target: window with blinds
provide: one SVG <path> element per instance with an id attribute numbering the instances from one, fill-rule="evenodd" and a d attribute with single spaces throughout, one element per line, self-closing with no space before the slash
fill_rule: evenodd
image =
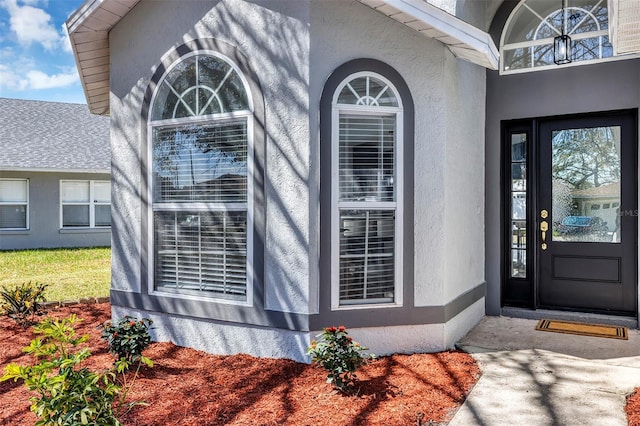
<path id="1" fill-rule="evenodd" d="M 390 84 L 380 77 L 367 74 L 358 74 L 339 86 L 339 93 L 334 104 L 334 156 L 333 174 L 339 177 L 333 191 L 334 258 L 332 262 L 335 276 L 333 307 L 339 307 L 367 304 L 380 304 L 399 303 L 399 231 L 402 225 L 398 222 L 398 181 L 399 174 L 398 152 L 399 118 L 401 111 L 395 91 Z"/>
<path id="2" fill-rule="evenodd" d="M 111 198 L 110 189 L 110 181 L 76 180 L 60 180 L 61 196 L 61 219 L 63 228 L 72 228 L 83 227 L 87 228 L 108 227 L 111 225 L 111 214 L 110 210 Z"/>
<path id="3" fill-rule="evenodd" d="M 0 179 L 0 229 L 28 229 L 28 179 Z"/>
<path id="4" fill-rule="evenodd" d="M 159 86 L 151 116 L 152 162 L 153 236 L 154 240 L 153 263 L 155 289 L 162 292 L 248 302 L 250 286 L 248 270 L 251 230 L 249 211 L 251 188 L 249 168 L 251 160 L 249 130 L 251 117 L 247 97 L 240 75 L 231 64 L 221 57 L 198 54 L 189 57 L 171 68 Z"/>

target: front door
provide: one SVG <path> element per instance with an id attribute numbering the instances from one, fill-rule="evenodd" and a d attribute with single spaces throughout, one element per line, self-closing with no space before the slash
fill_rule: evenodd
<path id="1" fill-rule="evenodd" d="M 511 140 L 532 142 L 524 145 L 511 143 L 509 196 L 511 220 L 508 224 L 511 231 L 508 237 L 510 251 L 506 256 L 509 267 L 506 287 L 507 303 L 510 292 L 518 295 L 529 307 L 627 315 L 635 313 L 637 296 L 637 209 L 636 114 L 625 112 L 567 118 L 539 119 L 518 122 L 511 134 Z M 523 154 L 514 156 L 514 151 L 520 150 Z M 532 171 L 518 175 L 522 169 Z M 528 265 L 519 269 L 513 265 Z"/>

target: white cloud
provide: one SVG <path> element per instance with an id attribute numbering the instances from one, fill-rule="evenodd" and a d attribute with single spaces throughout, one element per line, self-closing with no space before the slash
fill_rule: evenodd
<path id="1" fill-rule="evenodd" d="M 62 38 L 61 41 L 63 50 L 68 53 L 73 53 L 71 43 L 67 29 L 65 24 L 62 24 L 61 27 Z"/>
<path id="2" fill-rule="evenodd" d="M 0 63 L 0 93 L 3 89 L 13 91 L 40 90 L 67 87 L 79 81 L 78 75 L 76 71 L 71 69 L 55 74 L 50 74 L 37 70 L 30 70 L 25 73 L 17 73 L 15 67 L 10 67 Z"/>
<path id="3" fill-rule="evenodd" d="M 40 71 L 33 70 L 27 73 L 27 78 L 29 82 L 29 87 L 33 89 L 48 89 L 53 88 L 66 87 L 71 85 L 79 80 L 77 72 L 72 72 L 49 75 Z"/>
<path id="4" fill-rule="evenodd" d="M 53 50 L 61 46 L 65 47 L 65 36 L 58 32 L 53 24 L 51 15 L 41 8 L 34 7 L 28 4 L 36 4 L 36 1 L 23 1 L 24 5 L 18 5 L 17 0 L 0 0 L 0 6 L 6 9 L 10 16 L 10 27 L 21 45 L 27 46 L 33 43 L 38 43 L 48 50 Z"/>

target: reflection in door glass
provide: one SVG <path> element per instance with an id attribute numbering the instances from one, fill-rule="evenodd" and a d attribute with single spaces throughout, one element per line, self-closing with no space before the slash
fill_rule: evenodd
<path id="1" fill-rule="evenodd" d="M 620 126 L 560 130 L 552 132 L 552 205 L 553 241 L 568 242 L 601 242 L 620 243 Z"/>
<path id="2" fill-rule="evenodd" d="M 516 133 L 511 135 L 511 248 L 511 277 L 520 278 L 526 278 L 526 227 L 527 211 L 526 207 L 527 191 L 526 161 L 527 143 L 527 133 Z"/>

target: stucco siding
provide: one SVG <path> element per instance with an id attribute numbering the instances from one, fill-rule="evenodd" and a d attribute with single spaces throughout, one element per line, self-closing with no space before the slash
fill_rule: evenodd
<path id="1" fill-rule="evenodd" d="M 336 1 L 312 3 L 311 72 L 311 104 L 317 106 L 324 83 L 333 70 L 347 61 L 358 58 L 370 58 L 379 60 L 394 68 L 406 81 L 415 103 L 415 160 L 414 197 L 415 222 L 404 225 L 414 228 L 415 272 L 415 306 L 441 305 L 444 301 L 443 285 L 444 281 L 444 228 L 440 225 L 444 220 L 444 172 L 441 167 L 445 149 L 444 138 L 446 124 L 444 106 L 446 96 L 443 87 L 443 66 L 446 56 L 453 56 L 441 43 L 424 37 L 406 27 L 359 3 Z M 313 132 L 312 149 L 317 150 L 317 132 Z M 318 123 L 312 115 L 312 123 Z"/>
<path id="2" fill-rule="evenodd" d="M 445 248 L 445 280 L 444 295 L 446 303 L 484 280 L 484 147 L 482 134 L 484 130 L 485 74 L 484 69 L 463 61 L 449 60 L 445 68 L 446 106 L 446 150 L 444 162 L 445 178 L 445 212 L 443 221 Z"/>
<path id="3" fill-rule="evenodd" d="M 0 250 L 67 247 L 87 247 L 108 246 L 112 243 L 110 229 L 61 229 L 60 192 L 60 180 L 110 180 L 109 174 L 61 173 L 21 172 L 12 172 L 4 171 L 0 173 L 0 178 L 13 178 L 28 179 L 28 198 L 29 230 L 7 231 L 0 230 Z"/>
<path id="4" fill-rule="evenodd" d="M 191 1 L 188 8 L 178 2 L 142 2 L 111 31 L 112 70 L 112 94 L 111 98 L 114 174 L 117 195 L 115 201 L 123 210 L 118 219 L 117 232 L 124 232 L 123 237 L 135 244 L 119 249 L 119 255 L 114 257 L 114 288 L 140 292 L 138 283 L 147 279 L 131 260 L 147 255 L 142 236 L 147 232 L 146 203 L 147 194 L 143 194 L 143 176 L 136 158 L 145 157 L 146 141 L 139 136 L 146 133 L 141 117 L 143 95 L 161 58 L 185 41 L 213 37 L 236 48 L 248 61 L 255 72 L 264 95 L 265 123 L 255 123 L 266 128 L 266 232 L 264 270 L 265 278 L 264 301 L 266 309 L 296 313 L 309 313 L 309 193 L 308 58 L 308 3 L 303 1 L 293 3 L 272 1 L 248 2 L 231 0 L 223 2 Z M 139 230 L 128 225 L 141 223 Z M 265 144 L 265 140 L 256 140 L 255 144 Z M 143 202 L 135 201 L 142 196 Z"/>

